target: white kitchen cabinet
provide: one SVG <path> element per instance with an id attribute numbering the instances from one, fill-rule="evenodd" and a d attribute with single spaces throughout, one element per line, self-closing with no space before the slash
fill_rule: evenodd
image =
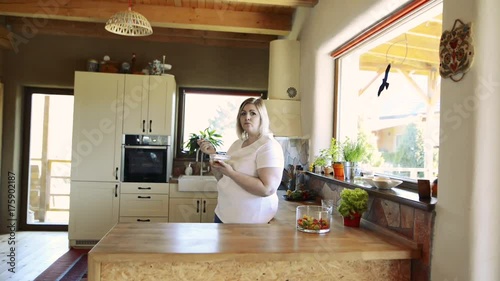
<path id="1" fill-rule="evenodd" d="M 121 183 L 120 208 L 120 222 L 168 222 L 169 210 L 169 198 L 168 194 L 169 190 L 169 183 Z"/>
<path id="2" fill-rule="evenodd" d="M 178 191 L 178 184 L 170 184 L 169 216 L 169 222 L 203 222 L 212 223 L 214 220 L 214 211 L 217 204 L 217 192 L 186 192 Z"/>
<path id="3" fill-rule="evenodd" d="M 171 198 L 169 204 L 169 222 L 205 222 L 212 223 L 214 220 L 214 211 L 217 203 L 217 199 L 195 198 L 190 199 L 188 198 Z"/>
<path id="4" fill-rule="evenodd" d="M 123 126 L 123 134 L 140 134 L 163 135 L 173 135 L 173 123 L 175 116 L 174 103 L 176 88 L 174 76 L 170 75 L 151 75 L 147 76 L 141 75 L 125 75 L 125 91 L 124 95 Z"/>
<path id="5" fill-rule="evenodd" d="M 118 74 L 83 72 L 75 72 L 74 101 L 73 137 L 72 154 L 71 179 L 78 181 L 113 181 L 118 182 L 121 157 L 122 119 L 124 83 L 124 74 Z"/>
<path id="6" fill-rule="evenodd" d="M 119 183 L 94 182 L 83 182 L 71 181 L 70 211 L 68 235 L 70 242 L 70 246 L 83 247 L 90 247 L 94 245 L 118 222 L 120 185 Z"/>

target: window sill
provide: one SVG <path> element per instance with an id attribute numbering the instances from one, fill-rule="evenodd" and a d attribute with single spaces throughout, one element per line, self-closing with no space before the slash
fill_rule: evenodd
<path id="1" fill-rule="evenodd" d="M 326 176 L 322 174 L 318 174 L 310 172 L 306 172 L 309 176 L 314 177 L 320 180 L 338 185 L 343 187 L 350 188 L 354 188 L 358 187 L 363 189 L 367 191 L 369 195 L 392 201 L 426 211 L 433 211 L 437 202 L 437 198 L 433 197 L 431 199 L 423 200 L 419 200 L 418 192 L 413 190 L 402 188 L 395 187 L 389 190 L 382 190 L 372 187 L 366 185 L 360 181 L 354 180 L 349 181 L 337 179 L 332 176 Z"/>

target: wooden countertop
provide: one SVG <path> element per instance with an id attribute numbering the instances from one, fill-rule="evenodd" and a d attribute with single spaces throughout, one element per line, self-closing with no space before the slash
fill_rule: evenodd
<path id="1" fill-rule="evenodd" d="M 318 260 L 344 260 L 411 259 L 420 257 L 420 250 L 415 247 L 390 238 L 369 229 L 344 227 L 341 222 L 341 217 L 334 217 L 330 233 L 314 234 L 300 232 L 295 229 L 295 208 L 300 204 L 281 200 L 277 216 L 268 224 L 226 224 L 204 223 L 119 223 L 90 251 L 89 258 L 95 261 L 107 262 L 116 261 L 161 261 L 165 262 L 196 261 L 209 261 L 230 259 L 236 261 L 289 260 L 299 260 L 311 258 Z"/>

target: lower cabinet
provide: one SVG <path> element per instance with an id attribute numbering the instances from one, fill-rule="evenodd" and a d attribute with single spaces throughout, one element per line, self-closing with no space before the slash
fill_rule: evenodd
<path id="1" fill-rule="evenodd" d="M 170 187 L 169 216 L 169 222 L 193 222 L 212 223 L 214 220 L 214 211 L 217 204 L 217 192 L 180 192 L 177 188 L 177 184 L 171 184 Z"/>
<path id="2" fill-rule="evenodd" d="M 177 198 L 170 198 L 169 217 L 169 222 L 207 222 L 212 223 L 214 220 L 214 211 L 217 203 L 217 199 L 195 198 L 191 199 Z"/>
<path id="3" fill-rule="evenodd" d="M 90 247 L 94 245 L 118 222 L 120 187 L 120 183 L 104 182 L 85 182 L 71 181 L 70 206 L 70 212 L 68 232 L 70 246 L 77 247 Z"/>
<path id="4" fill-rule="evenodd" d="M 120 199 L 120 222 L 136 222 L 140 223 L 153 222 L 168 222 L 169 202 L 169 183 L 122 183 Z"/>

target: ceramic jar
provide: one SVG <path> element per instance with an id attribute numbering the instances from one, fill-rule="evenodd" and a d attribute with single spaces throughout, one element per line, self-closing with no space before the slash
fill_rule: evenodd
<path id="1" fill-rule="evenodd" d="M 163 64 L 159 61 L 161 60 L 155 60 L 151 63 L 150 64 L 150 75 L 161 75 L 163 72 Z"/>

